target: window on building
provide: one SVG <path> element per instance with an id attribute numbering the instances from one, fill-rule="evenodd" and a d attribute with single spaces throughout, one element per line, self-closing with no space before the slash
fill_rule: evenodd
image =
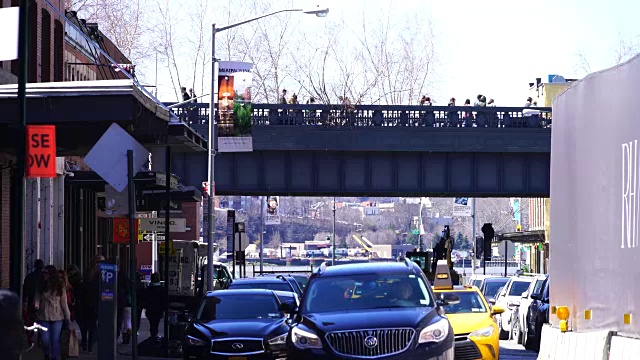
<path id="1" fill-rule="evenodd" d="M 38 82 L 38 73 L 39 67 L 38 65 L 40 61 L 38 51 L 39 53 L 38 44 L 38 31 L 29 31 L 29 55 L 28 62 L 29 60 L 28 73 L 28 82 L 33 83 Z M 39 18 L 38 13 L 38 3 L 34 0 L 30 0 L 29 7 L 29 25 L 30 29 L 34 29 L 38 28 L 38 22 Z"/>
<path id="2" fill-rule="evenodd" d="M 64 69 L 64 29 L 63 25 L 59 20 L 55 20 L 54 24 L 54 81 L 59 82 L 63 81 Z"/>
<path id="3" fill-rule="evenodd" d="M 51 30 L 51 16 L 49 12 L 46 8 L 42 8 L 41 12 L 42 14 L 41 19 L 42 23 L 41 32 L 41 39 L 40 43 L 41 47 L 41 60 L 40 64 L 41 76 L 41 82 L 51 82 L 51 47 L 52 43 Z"/>

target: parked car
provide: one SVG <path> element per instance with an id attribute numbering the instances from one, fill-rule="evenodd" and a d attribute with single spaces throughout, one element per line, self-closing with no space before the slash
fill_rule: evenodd
<path id="1" fill-rule="evenodd" d="M 511 337 L 509 338 L 516 340 L 518 344 L 524 344 L 524 330 L 527 325 L 527 316 L 529 307 L 533 301 L 531 296 L 540 292 L 548 275 L 544 274 L 536 276 L 534 281 L 532 281 L 526 292 L 522 294 L 522 297 L 518 306 L 512 311 L 511 330 Z"/>
<path id="2" fill-rule="evenodd" d="M 294 279 L 303 292 L 309 280 L 309 275 L 302 273 L 293 273 L 295 274 L 287 273 L 275 273 L 271 274 L 263 274 L 259 276 L 269 277 L 286 276 Z"/>
<path id="3" fill-rule="evenodd" d="M 550 278 L 547 278 L 544 283 L 540 292 L 531 295 L 532 301 L 529 307 L 527 315 L 527 325 L 524 329 L 524 345 L 526 349 L 534 350 L 538 351 L 540 347 L 541 337 L 541 333 L 543 325 L 549 322 L 549 284 Z"/>
<path id="4" fill-rule="evenodd" d="M 524 275 L 515 275 L 509 279 L 495 299 L 495 305 L 497 305 L 504 309 L 504 313 L 496 315 L 496 321 L 500 329 L 499 333 L 501 341 L 502 340 L 508 339 L 511 329 L 511 320 L 512 312 L 519 304 L 523 293 L 526 292 L 534 278 L 532 276 Z"/>
<path id="5" fill-rule="evenodd" d="M 241 359 L 279 359 L 287 357 L 286 338 L 289 330 L 288 319 L 280 309 L 285 302 L 274 291 L 261 289 L 221 290 L 208 292 L 202 301 L 194 318 L 187 326 L 183 343 L 183 359 L 207 360 L 236 358 Z M 290 307 L 295 305 L 288 303 Z"/>
<path id="6" fill-rule="evenodd" d="M 482 293 L 485 297 L 487 301 L 491 303 L 495 303 L 495 299 L 501 288 L 509 281 L 509 277 L 489 277 L 484 279 L 481 285 L 480 289 Z"/>
<path id="7" fill-rule="evenodd" d="M 236 279 L 229 285 L 229 289 L 265 289 L 279 291 L 284 291 L 295 292 L 300 297 L 302 297 L 302 290 L 294 279 L 283 275 L 279 275 L 274 277 L 266 277 L 244 278 Z"/>

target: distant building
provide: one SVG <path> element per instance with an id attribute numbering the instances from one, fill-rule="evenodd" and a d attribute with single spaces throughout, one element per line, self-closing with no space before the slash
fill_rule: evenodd
<path id="1" fill-rule="evenodd" d="M 549 238 L 550 198 L 531 198 L 529 201 L 529 230 L 543 230 L 545 234 L 545 244 L 531 245 L 529 251 L 528 250 L 529 256 L 528 262 L 531 266 L 533 272 L 545 272 L 546 274 L 548 259 Z"/>
<path id="2" fill-rule="evenodd" d="M 543 83 L 541 78 L 536 78 L 536 83 L 529 83 L 530 91 L 530 96 L 537 105 L 539 107 L 551 107 L 553 99 L 556 97 L 571 85 L 576 79 L 566 79 L 559 75 L 548 75 L 547 82 Z"/>
<path id="3" fill-rule="evenodd" d="M 381 203 L 365 202 L 361 204 L 365 216 L 370 216 L 379 215 L 385 212 L 394 212 L 395 208 L 395 203 Z"/>

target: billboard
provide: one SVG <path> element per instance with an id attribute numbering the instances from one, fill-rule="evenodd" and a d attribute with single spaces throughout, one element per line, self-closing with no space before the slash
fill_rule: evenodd
<path id="1" fill-rule="evenodd" d="M 454 198 L 453 207 L 453 216 L 472 216 L 472 199 L 464 197 L 465 198 Z"/>
<path id="2" fill-rule="evenodd" d="M 218 150 L 221 152 L 243 152 L 252 151 L 251 126 L 251 91 L 252 75 L 251 71 L 253 67 L 253 63 L 233 61 L 219 61 L 218 66 Z"/>
<path id="3" fill-rule="evenodd" d="M 279 204 L 279 196 L 268 196 L 265 205 L 266 208 L 264 214 L 264 225 L 280 225 Z"/>
<path id="4" fill-rule="evenodd" d="M 569 321 L 570 327 L 577 331 L 586 331 L 608 329 L 640 337 L 640 322 L 624 323 L 625 314 L 640 314 L 640 268 L 637 263 L 640 256 L 639 231 L 640 202 L 637 194 L 640 168 L 638 153 L 640 102 L 636 101 L 640 88 L 640 57 L 637 56 L 624 64 L 590 75 L 574 84 L 554 100 L 551 161 L 550 208 L 550 306 L 568 306 L 571 314 Z M 591 310 L 593 315 L 590 320 L 584 320 L 585 310 Z M 553 314 L 550 319 L 556 326 L 559 320 Z"/>

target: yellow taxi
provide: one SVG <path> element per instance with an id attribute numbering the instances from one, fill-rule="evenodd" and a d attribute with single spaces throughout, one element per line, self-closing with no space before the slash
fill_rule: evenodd
<path id="1" fill-rule="evenodd" d="M 433 289 L 436 297 L 445 301 L 444 309 L 455 333 L 455 360 L 473 360 L 477 359 L 488 360 L 497 360 L 499 356 L 499 329 L 492 316 L 501 313 L 505 310 L 497 306 L 491 307 L 477 287 L 471 286 L 453 286 L 448 268 L 445 262 L 443 266 L 438 262 Z"/>

